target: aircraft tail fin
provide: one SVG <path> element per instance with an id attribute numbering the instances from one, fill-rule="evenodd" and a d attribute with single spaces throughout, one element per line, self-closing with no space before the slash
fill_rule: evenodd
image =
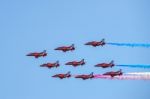
<path id="1" fill-rule="evenodd" d="M 122 69 L 120 69 L 119 72 L 122 72 Z"/>
<path id="2" fill-rule="evenodd" d="M 70 75 L 71 72 L 70 71 L 66 73 L 68 74 L 66 75 Z"/>
<path id="3" fill-rule="evenodd" d="M 54 64 L 55 64 L 56 68 L 60 66 L 59 63 L 58 59 Z"/>
<path id="4" fill-rule="evenodd" d="M 119 72 L 119 75 L 122 75 L 123 73 L 121 68 L 118 72 Z"/>
<path id="5" fill-rule="evenodd" d="M 59 64 L 59 61 L 57 59 L 56 64 Z"/>
<path id="6" fill-rule="evenodd" d="M 46 53 L 46 49 L 45 51 L 44 49 L 42 53 Z"/>
<path id="7" fill-rule="evenodd" d="M 101 42 L 105 42 L 105 41 L 104 37 L 101 41 Z"/>
<path id="8" fill-rule="evenodd" d="M 91 72 L 90 76 L 93 77 L 94 75 L 93 74 L 95 73 Z"/>
<path id="9" fill-rule="evenodd" d="M 85 63 L 84 59 L 83 58 L 80 62 L 81 65 L 84 65 Z"/>
<path id="10" fill-rule="evenodd" d="M 84 62 L 84 59 L 83 59 L 79 62 Z"/>
<path id="11" fill-rule="evenodd" d="M 110 64 L 114 64 L 114 63 L 113 59 L 110 63 Z"/>
<path id="12" fill-rule="evenodd" d="M 74 44 L 73 44 L 69 47 L 74 47 Z"/>

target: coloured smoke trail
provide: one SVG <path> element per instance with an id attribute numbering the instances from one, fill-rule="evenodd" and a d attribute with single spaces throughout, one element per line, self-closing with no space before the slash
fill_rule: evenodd
<path id="1" fill-rule="evenodd" d="M 120 76 L 111 77 L 109 76 L 98 74 L 93 76 L 96 76 L 93 78 L 97 78 L 98 80 L 98 78 L 103 79 L 116 80 L 114 79 L 119 80 L 150 80 L 150 72 L 137 72 L 133 73 L 125 73 L 124 75 Z"/>
<path id="2" fill-rule="evenodd" d="M 146 48 L 150 47 L 150 44 L 146 43 L 147 44 L 134 43 L 115 43 L 109 42 L 111 43 L 105 43 L 111 45 L 122 46 L 135 47 L 146 47 Z"/>
<path id="3" fill-rule="evenodd" d="M 123 67 L 127 67 L 140 68 L 150 68 L 150 65 L 143 65 L 145 64 L 141 65 L 142 64 L 132 65 L 128 64 L 126 65 L 115 65 L 118 66 Z"/>
<path id="4" fill-rule="evenodd" d="M 126 75 L 141 75 L 144 76 L 142 75 L 146 76 L 150 76 L 150 72 L 132 72 L 130 73 L 126 73 Z"/>

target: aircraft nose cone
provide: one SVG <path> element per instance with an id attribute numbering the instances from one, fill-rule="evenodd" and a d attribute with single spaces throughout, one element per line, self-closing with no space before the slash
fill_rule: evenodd
<path id="1" fill-rule="evenodd" d="M 56 75 L 51 76 L 54 77 L 56 77 Z"/>
<path id="2" fill-rule="evenodd" d="M 100 65 L 96 64 L 95 67 L 98 67 Z"/>
<path id="3" fill-rule="evenodd" d="M 85 43 L 85 45 L 88 45 L 88 43 Z"/>
<path id="4" fill-rule="evenodd" d="M 46 65 L 47 64 L 41 64 L 40 66 L 42 67 Z"/>
<path id="5" fill-rule="evenodd" d="M 69 63 L 64 64 L 67 65 L 69 65 Z"/>
<path id="6" fill-rule="evenodd" d="M 56 50 L 58 50 L 58 48 L 53 49 Z"/>
<path id="7" fill-rule="evenodd" d="M 27 56 L 31 55 L 29 54 L 25 55 Z"/>

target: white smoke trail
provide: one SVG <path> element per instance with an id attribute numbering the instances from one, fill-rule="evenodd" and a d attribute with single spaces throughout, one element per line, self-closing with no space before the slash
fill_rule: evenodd
<path id="1" fill-rule="evenodd" d="M 107 79 L 111 79 L 114 80 L 112 79 L 125 80 L 150 80 L 150 72 L 141 72 L 135 73 L 137 72 L 133 73 L 127 73 L 121 76 L 110 77 L 110 76 L 103 75 L 97 74 L 99 75 L 95 75 L 95 78 Z"/>
<path id="2" fill-rule="evenodd" d="M 143 75 L 150 76 L 150 72 L 134 72 L 130 73 L 125 73 L 128 75 Z"/>

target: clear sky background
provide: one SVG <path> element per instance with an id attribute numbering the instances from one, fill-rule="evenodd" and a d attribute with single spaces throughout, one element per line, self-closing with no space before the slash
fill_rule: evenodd
<path id="1" fill-rule="evenodd" d="M 73 78 L 61 80 L 59 79 L 51 78 L 51 76 L 57 73 L 64 73 L 70 70 L 72 74 L 87 74 L 93 72 L 96 74 L 103 73 L 113 70 L 123 69 L 123 72 L 138 72 L 150 71 L 150 69 L 133 68 L 123 67 L 116 67 L 109 69 L 94 68 L 94 64 L 102 62 L 107 62 L 114 60 L 116 64 L 150 64 L 149 58 L 150 58 L 150 48 L 142 48 L 120 47 L 108 45 L 103 47 L 99 47 L 95 48 L 83 45 L 86 41 L 106 39 L 106 42 L 118 42 L 141 43 L 150 43 L 150 0 L 0 0 L 0 46 L 1 44 L 0 53 L 0 58 L 1 62 L 0 71 L 0 99 L 150 99 L 150 81 L 132 80 L 112 80 L 96 79 L 83 81 L 83 80 Z M 83 58 L 86 60 L 87 64 L 83 67 L 75 68 L 63 65 L 66 61 L 79 60 Z M 58 46 L 67 45 L 71 45 L 73 42 L 77 49 L 73 52 L 64 53 L 57 51 L 52 50 Z M 44 58 L 35 59 L 31 57 L 26 57 L 25 55 L 30 52 L 39 51 L 43 51 L 45 48 L 48 52 L 48 56 Z M 39 65 L 46 62 L 55 62 L 56 60 L 60 60 L 61 68 L 53 69 L 41 68 Z"/>

